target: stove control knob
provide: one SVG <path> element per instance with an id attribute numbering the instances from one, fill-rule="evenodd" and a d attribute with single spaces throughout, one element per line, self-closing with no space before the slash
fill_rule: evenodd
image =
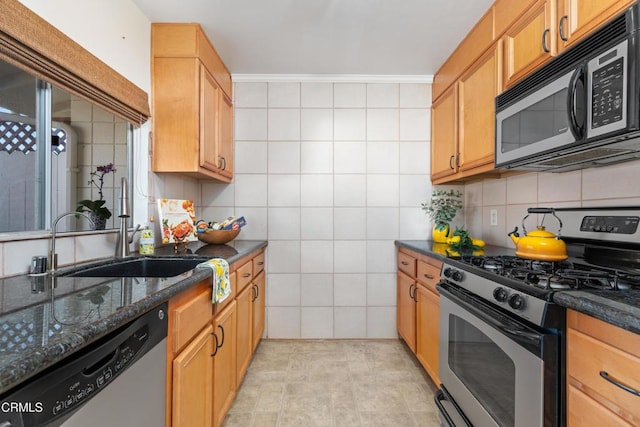
<path id="1" fill-rule="evenodd" d="M 458 270 L 454 270 L 451 275 L 451 278 L 455 281 L 459 282 L 462 281 L 463 277 L 464 277 L 462 272 Z"/>
<path id="2" fill-rule="evenodd" d="M 446 278 L 451 278 L 453 270 L 450 268 L 448 267 L 444 269 L 443 274 Z"/>
<path id="3" fill-rule="evenodd" d="M 524 309 L 525 305 L 525 300 L 522 296 L 518 294 L 514 294 L 508 299 L 508 303 L 511 308 L 515 310 L 520 310 Z"/>
<path id="4" fill-rule="evenodd" d="M 505 288 L 501 287 L 498 287 L 494 289 L 493 294 L 494 299 L 499 302 L 506 302 L 508 297 L 508 293 Z"/>

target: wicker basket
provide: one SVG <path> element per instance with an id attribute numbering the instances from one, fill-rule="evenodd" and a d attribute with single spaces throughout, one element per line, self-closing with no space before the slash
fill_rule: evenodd
<path id="1" fill-rule="evenodd" d="M 240 229 L 234 230 L 215 230 L 209 229 L 202 233 L 198 233 L 198 239 L 206 243 L 211 244 L 225 244 L 235 239 L 239 234 L 241 230 Z"/>

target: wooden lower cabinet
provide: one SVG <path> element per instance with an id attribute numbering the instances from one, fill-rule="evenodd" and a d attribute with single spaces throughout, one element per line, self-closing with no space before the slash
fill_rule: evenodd
<path id="1" fill-rule="evenodd" d="M 416 349 L 416 303 L 414 298 L 416 289 L 415 281 L 416 280 L 399 271 L 397 277 L 397 326 L 398 332 L 410 349 L 415 353 Z"/>
<path id="2" fill-rule="evenodd" d="M 417 308 L 416 309 L 416 321 L 417 327 L 416 334 L 417 338 L 416 349 L 416 356 L 436 385 L 440 384 L 438 372 L 439 330 L 439 295 L 422 285 L 418 285 L 416 289 Z"/>
<path id="3" fill-rule="evenodd" d="M 213 321 L 213 331 L 217 347 L 214 349 L 212 358 L 213 366 L 213 425 L 217 427 L 221 425 L 227 412 L 231 405 L 235 396 L 236 388 L 236 301 L 232 301 L 226 308 L 216 315 Z"/>
<path id="4" fill-rule="evenodd" d="M 567 350 L 566 354 L 567 380 L 567 426 L 621 426 L 640 425 L 640 412 L 639 397 L 635 394 L 640 392 L 640 335 L 636 334 L 595 318 L 572 310 L 567 310 Z"/>
<path id="5" fill-rule="evenodd" d="M 438 371 L 439 333 L 439 294 L 435 287 L 439 279 L 442 262 L 434 258 L 405 249 L 401 247 L 398 252 L 397 297 L 397 326 L 398 332 L 409 348 L 413 351 L 427 373 L 436 385 L 440 384 Z"/>
<path id="6" fill-rule="evenodd" d="M 252 351 L 255 351 L 262 337 L 265 327 L 265 298 L 266 284 L 265 273 L 261 272 L 256 278 L 252 287 L 256 290 L 252 299 Z"/>
<path id="7" fill-rule="evenodd" d="M 200 426 L 207 427 L 212 425 L 212 413 L 213 392 L 211 355 L 214 345 L 214 341 L 212 333 L 213 327 L 209 325 L 199 333 L 185 349 L 178 354 L 173 361 L 173 380 L 172 423 L 172 427 L 195 427 Z"/>
<path id="8" fill-rule="evenodd" d="M 211 305 L 211 280 L 205 280 L 173 297 L 169 302 L 169 325 L 167 353 L 167 386 L 166 427 L 220 426 L 233 402 L 235 395 L 263 333 L 265 324 L 265 292 L 264 249 L 242 258 L 230 266 L 230 279 L 233 287 L 231 296 L 221 303 Z M 257 274 L 252 270 L 255 263 Z"/>
<path id="9" fill-rule="evenodd" d="M 251 360 L 253 344 L 252 338 L 253 320 L 252 314 L 253 308 L 252 300 L 254 295 L 254 290 L 252 286 L 247 286 L 237 295 L 236 300 L 237 321 L 236 338 L 237 372 L 236 381 L 239 387 Z"/>

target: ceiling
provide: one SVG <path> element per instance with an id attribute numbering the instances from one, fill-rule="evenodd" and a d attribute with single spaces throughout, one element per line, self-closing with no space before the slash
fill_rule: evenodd
<path id="1" fill-rule="evenodd" d="M 493 2 L 492 0 L 200 0 L 132 0 L 152 22 L 199 22 L 232 74 L 386 75 L 415 76 L 433 75 L 444 61 Z"/>

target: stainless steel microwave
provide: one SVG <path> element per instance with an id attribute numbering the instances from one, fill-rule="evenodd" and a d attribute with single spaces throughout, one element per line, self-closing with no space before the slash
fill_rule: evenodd
<path id="1" fill-rule="evenodd" d="M 560 54 L 528 77 L 496 97 L 496 131 L 495 164 L 499 168 L 560 172 L 604 165 L 640 158 L 640 5 L 636 4 L 579 43 Z"/>

